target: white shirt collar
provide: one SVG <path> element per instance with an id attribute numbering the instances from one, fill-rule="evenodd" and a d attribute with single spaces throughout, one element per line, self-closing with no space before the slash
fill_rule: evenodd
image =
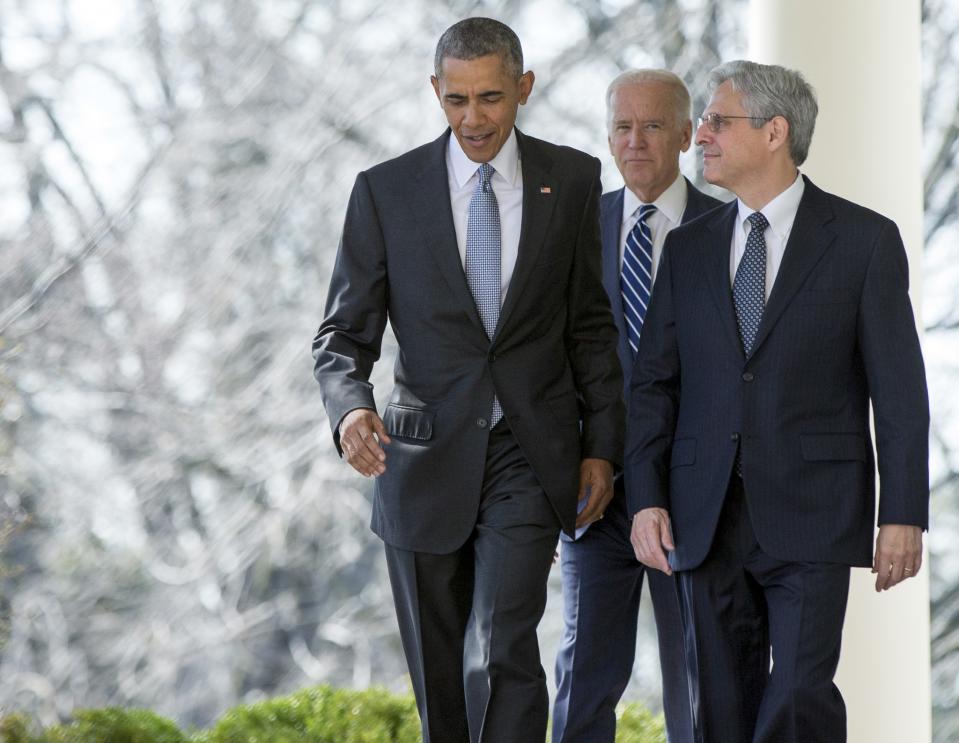
<path id="1" fill-rule="evenodd" d="M 680 222 L 687 203 L 687 191 L 684 177 L 680 172 L 673 183 L 652 203 L 668 219 L 671 224 L 676 224 Z M 636 210 L 644 204 L 633 191 L 626 187 L 624 193 L 623 223 L 634 219 Z"/>
<path id="2" fill-rule="evenodd" d="M 801 174 L 797 173 L 796 179 L 788 188 L 778 195 L 759 211 L 765 216 L 774 235 L 780 239 L 785 238 L 791 230 L 804 190 L 804 181 Z M 754 211 L 738 200 L 738 215 L 740 228 L 745 231 L 748 218 Z"/>
<path id="3" fill-rule="evenodd" d="M 518 171 L 519 152 L 515 129 L 513 129 L 508 138 L 490 164 L 498 175 L 504 179 L 509 185 L 513 186 Z M 452 131 L 449 138 L 448 150 L 453 172 L 453 176 L 458 187 L 462 189 L 475 174 L 480 164 L 469 160 Z"/>

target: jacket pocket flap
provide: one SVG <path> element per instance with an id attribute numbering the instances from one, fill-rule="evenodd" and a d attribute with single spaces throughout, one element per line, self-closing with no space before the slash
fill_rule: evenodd
<path id="1" fill-rule="evenodd" d="M 670 467 L 685 466 L 694 464 L 696 460 L 696 439 L 690 438 L 674 439 L 671 450 Z"/>
<path id="2" fill-rule="evenodd" d="M 421 440 L 428 440 L 432 438 L 434 413 L 424 409 L 404 406 L 390 403 L 384 412 L 383 421 L 388 433 L 396 436 Z"/>
<path id="3" fill-rule="evenodd" d="M 800 436 L 803 459 L 807 461 L 822 461 L 843 460 L 866 461 L 866 439 L 860 434 L 806 434 Z"/>

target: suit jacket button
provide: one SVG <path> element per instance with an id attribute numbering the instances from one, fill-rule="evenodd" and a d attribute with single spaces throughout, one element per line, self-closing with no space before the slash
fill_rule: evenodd
<path id="1" fill-rule="evenodd" d="M 737 432 L 733 432 L 730 437 L 731 441 L 736 442 L 740 441 L 740 434 Z"/>
<path id="2" fill-rule="evenodd" d="M 488 423 L 487 419 L 482 418 L 478 418 L 476 421 L 476 425 L 481 428 L 483 428 L 487 427 Z"/>
<path id="3" fill-rule="evenodd" d="M 754 380 L 754 375 L 750 372 L 746 372 L 742 374 L 742 379 L 746 382 L 750 382 Z"/>

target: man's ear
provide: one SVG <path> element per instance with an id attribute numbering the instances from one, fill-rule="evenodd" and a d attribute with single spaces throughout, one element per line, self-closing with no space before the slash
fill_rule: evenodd
<path id="1" fill-rule="evenodd" d="M 435 94 L 442 107 L 442 99 L 440 89 L 440 80 L 434 75 L 430 75 L 430 81 L 432 86 Z"/>
<path id="2" fill-rule="evenodd" d="M 789 124 L 785 117 L 777 115 L 770 120 L 768 144 L 770 151 L 775 151 L 784 146 L 788 148 L 789 130 Z"/>
<path id="3" fill-rule="evenodd" d="M 682 130 L 682 137 L 680 149 L 683 152 L 688 151 L 692 141 L 692 121 L 687 119 Z"/>
<path id="4" fill-rule="evenodd" d="M 520 95 L 518 102 L 524 106 L 533 88 L 535 77 L 533 71 L 527 71 L 519 78 L 519 89 Z"/>

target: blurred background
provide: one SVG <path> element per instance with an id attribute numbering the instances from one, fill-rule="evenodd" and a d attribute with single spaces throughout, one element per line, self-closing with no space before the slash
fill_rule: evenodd
<path id="1" fill-rule="evenodd" d="M 370 485 L 336 458 L 312 372 L 309 344 L 319 322 L 349 190 L 358 171 L 438 136 L 446 125 L 428 81 L 436 39 L 448 25 L 471 14 L 496 16 L 517 30 L 537 85 L 518 122 L 526 132 L 600 155 L 607 190 L 622 185 L 606 145 L 604 91 L 611 77 L 630 66 L 665 66 L 684 77 L 701 112 L 705 74 L 718 62 L 746 55 L 746 0 L 408 0 L 0 0 L 0 712 L 26 711 L 51 724 L 80 706 L 147 706 L 186 725 L 207 725 L 228 707 L 319 683 L 409 690 L 380 544 L 368 530 Z M 934 728 L 937 743 L 959 739 L 959 397 L 959 168 L 959 3 L 923 0 L 925 246 L 922 322 L 933 409 L 931 571 Z M 659 708 L 658 668 L 648 599 L 644 598 L 637 661 L 627 697 Z M 557 568 L 540 635 L 549 677 L 562 621 Z M 389 395 L 393 343 L 388 338 L 373 381 L 380 400 Z M 883 127 L 883 109 L 896 106 L 895 89 L 862 120 L 848 123 L 851 138 L 860 127 Z M 701 184 L 695 147 L 682 160 L 683 173 Z"/>

